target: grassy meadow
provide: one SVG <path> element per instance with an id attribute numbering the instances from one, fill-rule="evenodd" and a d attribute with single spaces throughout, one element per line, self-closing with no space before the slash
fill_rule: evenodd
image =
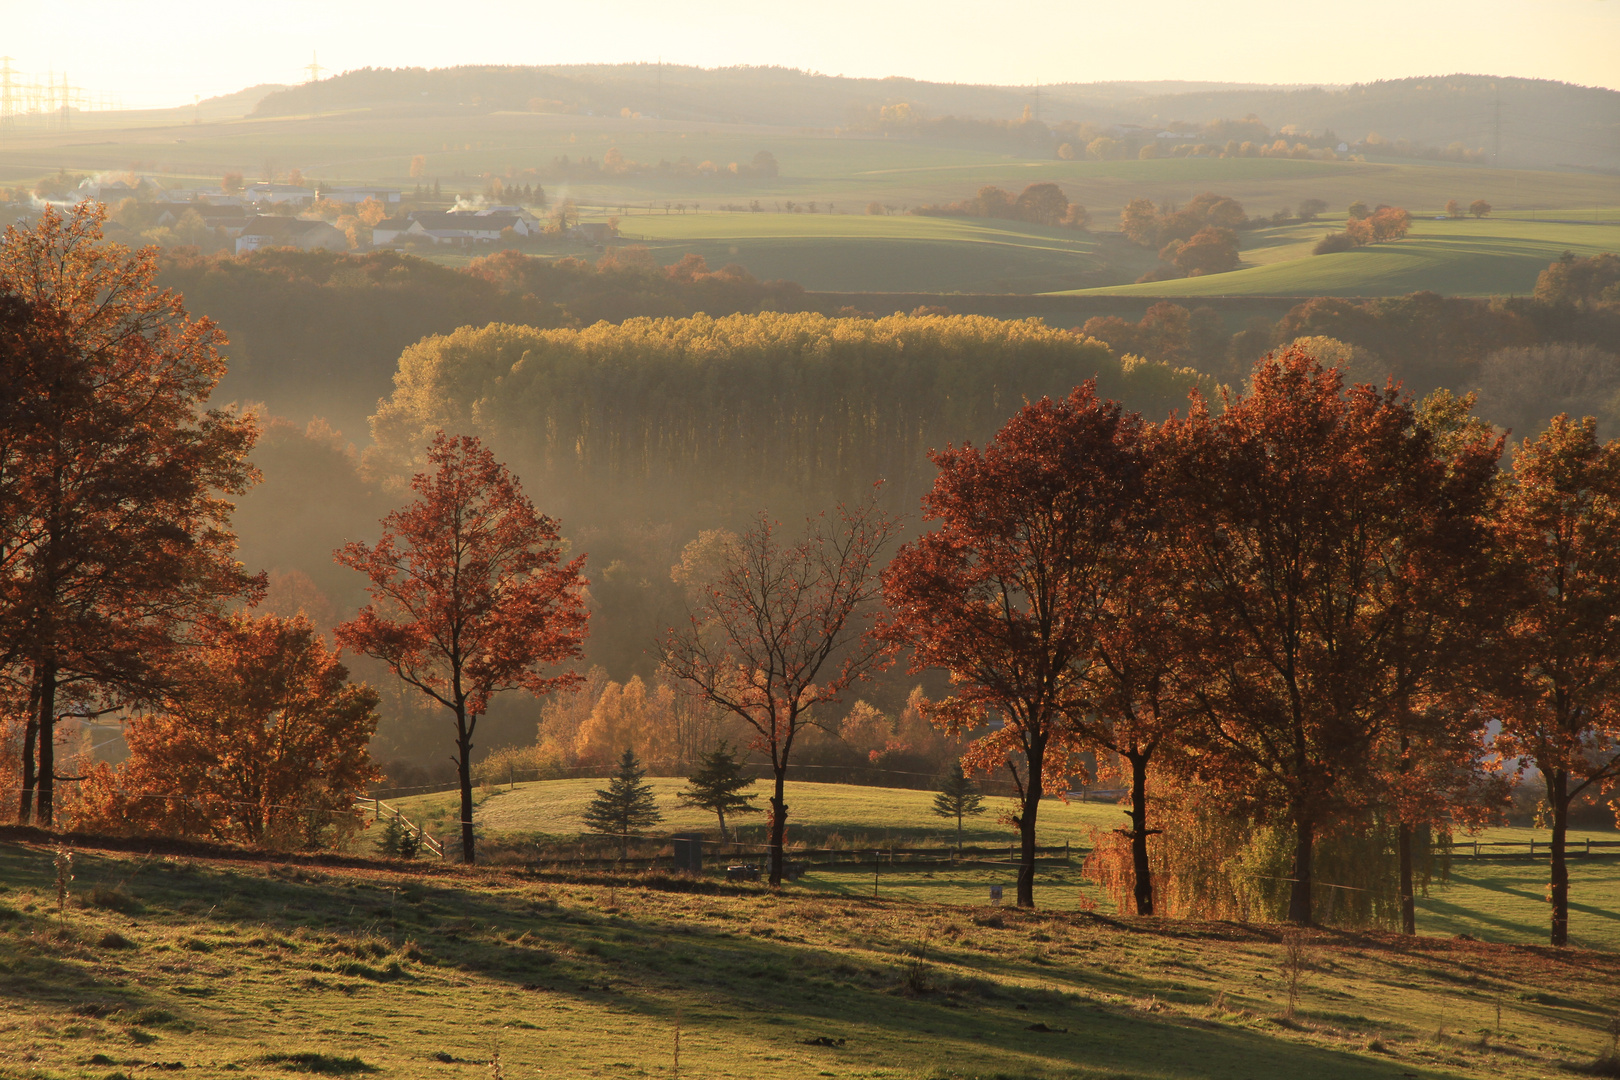
<path id="1" fill-rule="evenodd" d="M 869 897 L 874 892 L 874 862 L 860 851 L 954 845 L 955 822 L 932 814 L 932 792 L 839 784 L 789 783 L 790 846 L 846 848 L 866 865 L 817 868 L 795 887 L 807 892 Z M 1519 848 L 1513 858 L 1454 857 L 1447 880 L 1437 880 L 1419 901 L 1418 929 L 1425 936 L 1465 934 L 1485 942 L 1538 944 L 1547 938 L 1547 855 Z M 571 779 L 488 788 L 478 792 L 474 818 L 481 838 L 521 855 L 527 845 L 543 845 L 550 857 L 598 856 L 602 845 L 588 841 L 582 813 L 604 779 Z M 1124 825 L 1123 808 L 1110 802 L 1043 800 L 1038 820 L 1038 840 L 1042 846 L 1072 845 L 1071 864 L 1040 864 L 1038 904 L 1056 910 L 1112 910 L 1110 898 L 1080 875 L 1080 863 L 1095 833 Z M 1013 867 L 911 864 L 884 861 L 875 870 L 878 896 L 946 905 L 983 904 L 991 884 L 1013 885 Z M 1620 857 L 1572 860 L 1572 940 L 1583 947 L 1620 952 Z M 652 834 L 653 839 L 692 830 L 719 838 L 714 815 L 677 805 L 676 794 L 685 782 L 676 778 L 648 778 L 665 819 Z M 390 803 L 437 835 L 453 835 L 459 796 L 451 792 L 397 799 Z M 966 844 L 990 848 L 1012 842 L 1013 832 L 997 820 L 1005 801 L 987 798 L 985 815 L 966 821 L 963 834 Z M 1550 831 L 1497 826 L 1457 840 L 1547 844 Z M 746 851 L 761 851 L 764 840 L 761 814 L 732 820 Z M 1574 830 L 1570 844 L 1620 839 L 1614 830 Z M 767 789 L 755 784 L 763 802 Z M 656 844 L 639 849 L 651 854 Z"/>
<path id="2" fill-rule="evenodd" d="M 1243 295 L 1350 296 L 1400 295 L 1425 289 L 1456 296 L 1527 295 L 1533 291 L 1537 275 L 1567 250 L 1581 257 L 1620 250 L 1620 223 L 1610 211 L 1595 211 L 1583 218 L 1544 220 L 1522 217 L 1446 220 L 1415 216 L 1406 239 L 1329 255 L 1313 256 L 1310 249 L 1325 234 L 1342 228 L 1342 220 L 1260 229 L 1241 234 L 1242 269 L 1226 273 L 1178 280 L 1092 289 L 1091 293 L 1188 297 Z"/>
<path id="3" fill-rule="evenodd" d="M 694 892 L 676 880 L 555 880 L 496 870 L 358 863 L 338 867 L 79 849 L 66 905 L 59 911 L 52 849 L 12 837 L 0 843 L 0 1078 L 103 1080 L 183 1070 L 189 1078 L 268 1078 L 295 1075 L 418 1077 L 830 1077 L 935 1080 L 976 1077 L 1148 1080 L 1306 1076 L 1328 1080 L 1563 1077 L 1612 1048 L 1608 1027 L 1620 1003 L 1620 970 L 1608 954 L 1319 931 L 1290 936 L 1275 928 L 1114 918 L 743 887 Z"/>
<path id="4" fill-rule="evenodd" d="M 689 251 L 703 256 L 712 268 L 736 261 L 760 278 L 794 280 L 812 290 L 843 291 L 971 293 L 1058 292 L 1097 282 L 1129 280 L 1153 264 L 1151 253 L 1135 251 L 1124 243 L 1107 243 L 1096 234 L 1006 221 L 890 215 L 751 213 L 653 214 L 624 218 L 620 227 L 626 239 L 646 244 L 660 262 L 673 263 Z"/>

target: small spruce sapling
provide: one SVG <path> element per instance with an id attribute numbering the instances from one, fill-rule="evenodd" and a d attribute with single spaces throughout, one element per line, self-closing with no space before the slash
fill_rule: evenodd
<path id="1" fill-rule="evenodd" d="M 621 841 L 621 860 L 628 858 L 628 838 L 663 820 L 663 814 L 657 809 L 652 787 L 644 782 L 645 770 L 641 767 L 632 749 L 627 748 L 621 758 L 618 772 L 607 789 L 597 789 L 595 798 L 585 810 L 584 822 L 592 831 L 619 837 Z"/>
<path id="2" fill-rule="evenodd" d="M 933 802 L 933 812 L 938 816 L 956 819 L 958 834 L 958 853 L 963 849 L 963 821 L 965 817 L 981 815 L 985 812 L 982 795 L 978 792 L 976 784 L 965 775 L 962 765 L 959 761 L 954 764 L 952 773 L 945 781 Z"/>
<path id="3" fill-rule="evenodd" d="M 758 795 L 741 793 L 755 782 L 754 778 L 743 774 L 741 762 L 728 744 L 723 743 L 703 756 L 696 771 L 689 777 L 687 786 L 679 794 L 680 805 L 709 810 L 717 814 L 722 842 L 730 842 L 726 820 L 727 814 L 760 813 L 762 809 L 752 804 Z"/>
<path id="4" fill-rule="evenodd" d="M 69 848 L 63 846 L 56 849 L 54 863 L 56 874 L 58 913 L 64 930 L 66 926 L 66 906 L 70 893 L 70 884 L 74 880 L 73 867 L 73 851 Z"/>

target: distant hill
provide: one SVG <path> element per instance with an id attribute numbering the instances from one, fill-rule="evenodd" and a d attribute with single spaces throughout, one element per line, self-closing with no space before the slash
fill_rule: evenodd
<path id="1" fill-rule="evenodd" d="M 934 83 L 902 78 L 856 79 L 774 67 L 701 68 L 646 64 L 537 67 L 369 68 L 265 94 L 253 113 L 262 116 L 294 115 L 338 108 L 483 111 L 506 110 L 616 114 L 624 110 L 676 120 L 833 129 L 862 121 L 886 105 L 909 104 L 918 115 L 1011 120 L 1030 110 L 1049 124 L 1067 121 L 1151 126 L 1255 116 L 1274 131 L 1289 125 L 1319 133 L 1330 130 L 1353 144 L 1371 134 L 1440 147 L 1459 142 L 1471 149 L 1498 150 L 1501 165 L 1556 166 L 1620 170 L 1620 92 L 1551 81 L 1472 75 L 1414 78 L 1353 85 L 1279 86 L 1193 82 L 1111 82 L 1027 87 Z"/>
<path id="2" fill-rule="evenodd" d="M 257 85 L 228 94 L 203 99 L 197 107 L 207 119 L 248 115 L 270 94 L 287 90 L 287 85 L 266 83 Z"/>

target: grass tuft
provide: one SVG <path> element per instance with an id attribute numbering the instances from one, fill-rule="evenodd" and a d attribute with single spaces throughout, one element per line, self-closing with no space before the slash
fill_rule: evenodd
<path id="1" fill-rule="evenodd" d="M 316 1052 L 298 1052 L 294 1053 L 273 1053 L 260 1056 L 257 1061 L 263 1064 L 276 1066 L 285 1071 L 311 1073 L 321 1075 L 348 1075 L 379 1072 L 378 1068 L 355 1056 L 345 1057 Z"/>

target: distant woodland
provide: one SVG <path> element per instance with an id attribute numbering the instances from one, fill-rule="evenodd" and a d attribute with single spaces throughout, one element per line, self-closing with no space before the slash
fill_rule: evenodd
<path id="1" fill-rule="evenodd" d="M 257 102 L 256 116 L 299 115 L 322 109 L 366 107 L 389 111 L 476 112 L 498 110 L 655 116 L 663 119 L 809 127 L 947 141 L 968 141 L 1054 157 L 1065 144 L 1074 152 L 1121 126 L 1141 127 L 1150 143 L 1160 129 L 1217 147 L 1232 140 L 1269 146 L 1278 139 L 1329 150 L 1343 140 L 1386 156 L 1482 160 L 1494 153 L 1501 164 L 1620 167 L 1620 96 L 1614 91 L 1540 80 L 1463 75 L 1392 80 L 1346 86 L 1287 87 L 1180 83 L 1056 84 L 1032 88 L 930 83 L 907 79 L 854 79 L 779 68 L 700 69 L 671 65 L 633 64 L 541 67 L 463 67 L 443 69 L 362 69 L 311 84 L 274 90 Z"/>

